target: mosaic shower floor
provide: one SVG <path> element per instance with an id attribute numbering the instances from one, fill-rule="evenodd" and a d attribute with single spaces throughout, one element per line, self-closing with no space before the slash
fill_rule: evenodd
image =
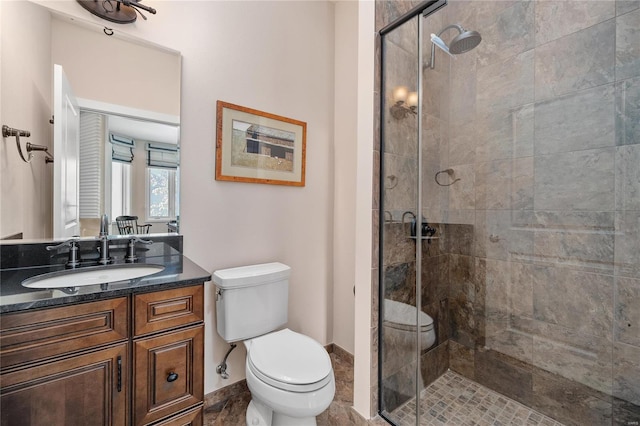
<path id="1" fill-rule="evenodd" d="M 481 426 L 520 425 L 563 426 L 563 424 L 453 372 L 449 370 L 423 391 L 420 399 L 421 417 L 420 426 L 444 425 L 467 426 L 477 425 Z M 389 417 L 396 422 L 398 426 L 415 426 L 415 400 L 411 400 L 393 411 Z"/>

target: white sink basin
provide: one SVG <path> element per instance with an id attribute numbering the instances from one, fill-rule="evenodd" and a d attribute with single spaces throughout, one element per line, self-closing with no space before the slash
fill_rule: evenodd
<path id="1" fill-rule="evenodd" d="M 48 289 L 55 288 L 78 287 L 129 280 L 146 276 L 160 272 L 166 268 L 162 265 L 140 264 L 125 264 L 121 265 L 110 265 L 84 268 L 53 272 L 32 277 L 23 281 L 22 286 L 30 288 L 44 288 Z"/>

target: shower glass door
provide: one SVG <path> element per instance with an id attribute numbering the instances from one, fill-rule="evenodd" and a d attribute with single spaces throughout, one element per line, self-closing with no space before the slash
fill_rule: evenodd
<path id="1" fill-rule="evenodd" d="M 438 360 L 448 353 L 440 344 L 440 334 L 447 335 L 447 289 L 440 275 L 446 274 L 446 266 L 442 257 L 441 225 L 428 219 L 431 210 L 440 211 L 439 200 L 433 197 L 432 183 L 422 177 L 426 170 L 440 169 L 440 134 L 446 127 L 441 116 L 447 107 L 440 102 L 444 95 L 442 87 L 448 87 L 448 74 L 425 68 L 424 58 L 430 55 L 430 34 L 441 21 L 434 12 L 446 3 L 442 1 L 432 3 L 424 13 L 420 13 L 400 24 L 381 32 L 382 62 L 381 115 L 380 308 L 379 385 L 380 413 L 393 424 L 418 424 L 421 414 L 429 406 L 416 404 L 427 385 L 445 371 L 449 364 Z M 436 52 L 436 60 L 441 59 L 442 52 Z"/>
<path id="2" fill-rule="evenodd" d="M 419 73 L 419 15 L 382 36 L 381 43 L 384 67 L 382 71 L 382 100 L 381 193 L 381 235 L 380 346 L 380 396 L 381 412 L 395 424 L 399 424 L 400 418 L 398 409 L 408 402 L 415 401 L 417 375 L 419 360 L 417 349 L 416 314 L 418 271 L 416 240 L 411 238 L 411 228 L 419 213 L 418 203 L 419 141 L 418 93 Z"/>

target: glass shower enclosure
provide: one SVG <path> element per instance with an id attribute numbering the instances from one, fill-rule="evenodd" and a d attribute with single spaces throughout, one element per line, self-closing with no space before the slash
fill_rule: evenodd
<path id="1" fill-rule="evenodd" d="M 402 1 L 377 2 L 377 20 L 390 23 L 380 30 L 380 251 L 378 399 L 380 414 L 392 424 L 431 424 L 432 420 L 455 425 L 446 408 L 430 406 L 430 385 L 449 373 L 496 392 L 566 425 L 636 425 L 640 420 L 640 47 L 640 1 L 445 1 L 426 1 L 401 15 Z"/>

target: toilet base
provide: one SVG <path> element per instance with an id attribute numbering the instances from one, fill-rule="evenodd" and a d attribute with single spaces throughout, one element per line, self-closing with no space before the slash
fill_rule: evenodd
<path id="1" fill-rule="evenodd" d="M 291 417 L 275 412 L 265 405 L 258 401 L 252 398 L 247 408 L 246 415 L 246 426 L 317 426 L 316 417 L 302 418 L 297 418 Z"/>

